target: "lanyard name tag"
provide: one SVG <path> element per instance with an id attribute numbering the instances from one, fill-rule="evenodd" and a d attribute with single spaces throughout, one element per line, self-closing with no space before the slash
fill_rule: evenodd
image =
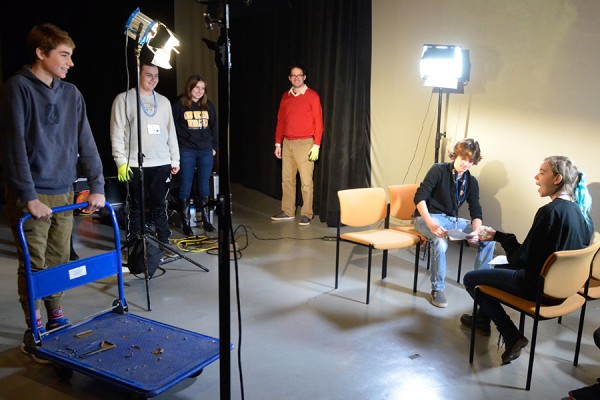
<path id="1" fill-rule="evenodd" d="M 153 135 L 160 135 L 160 127 L 161 126 L 157 125 L 150 124 L 147 126 L 148 134 Z"/>

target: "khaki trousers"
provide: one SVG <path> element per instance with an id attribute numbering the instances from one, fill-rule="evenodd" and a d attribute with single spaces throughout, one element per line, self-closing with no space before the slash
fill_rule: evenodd
<path id="1" fill-rule="evenodd" d="M 291 216 L 295 216 L 296 212 L 296 177 L 299 172 L 301 183 L 302 202 L 301 215 L 313 218 L 313 179 L 314 163 L 309 160 L 308 155 L 311 148 L 314 143 L 314 138 L 306 139 L 290 140 L 284 139 L 282 146 L 282 211 Z"/>
<path id="2" fill-rule="evenodd" d="M 73 220 L 73 211 L 54 214 L 49 221 L 36 221 L 31 218 L 24 223 L 24 231 L 29 252 L 32 271 L 37 271 L 68 262 L 70 254 L 70 239 L 72 234 Z M 27 319 L 29 319 L 27 285 L 25 273 L 23 252 L 18 240 L 17 227 L 19 218 L 28 211 L 25 203 L 20 200 L 14 191 L 7 190 L 6 198 L 7 202 L 6 211 L 17 249 L 18 264 L 17 279 L 19 298 Z M 70 193 L 51 195 L 38 194 L 38 199 L 51 208 L 73 203 L 74 195 L 71 191 Z M 62 291 L 44 298 L 44 303 L 47 310 L 54 310 L 62 307 Z M 39 308 L 37 300 L 35 309 Z"/>

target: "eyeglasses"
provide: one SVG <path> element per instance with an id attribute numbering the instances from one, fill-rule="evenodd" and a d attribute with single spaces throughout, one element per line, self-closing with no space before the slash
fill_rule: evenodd
<path id="1" fill-rule="evenodd" d="M 291 75 L 288 77 L 293 78 L 301 78 L 305 76 L 306 75 Z"/>

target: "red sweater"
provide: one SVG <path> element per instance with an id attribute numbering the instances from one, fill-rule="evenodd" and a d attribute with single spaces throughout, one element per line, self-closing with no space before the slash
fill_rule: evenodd
<path id="1" fill-rule="evenodd" d="M 323 132 L 323 125 L 322 108 L 319 96 L 315 90 L 307 88 L 304 94 L 296 96 L 287 91 L 282 95 L 277 118 L 277 124 L 275 136 L 275 144 L 281 144 L 284 138 L 288 140 L 293 140 L 310 138 L 314 137 L 314 144 L 320 146 Z"/>

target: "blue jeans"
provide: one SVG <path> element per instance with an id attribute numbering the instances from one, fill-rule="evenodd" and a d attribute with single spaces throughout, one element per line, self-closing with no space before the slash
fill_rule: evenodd
<path id="1" fill-rule="evenodd" d="M 433 234 L 421 216 L 415 219 L 415 228 L 428 239 L 431 247 L 431 280 L 432 290 L 439 291 L 445 289 L 446 259 L 446 253 L 448 246 L 448 239 L 439 237 Z M 443 214 L 431 214 L 431 216 L 437 224 L 443 227 L 447 230 L 454 229 L 459 229 L 467 233 L 472 232 L 471 222 L 465 219 L 453 217 Z M 493 256 L 495 242 L 491 241 L 487 242 L 480 241 L 473 267 L 477 270 L 481 268 L 490 268 L 489 263 Z"/>
<path id="2" fill-rule="evenodd" d="M 519 283 L 519 270 L 505 269 L 497 267 L 493 269 L 479 270 L 471 271 L 465 274 L 463 281 L 466 289 L 470 295 L 474 298 L 475 292 L 476 285 L 485 285 L 494 287 L 504 291 L 521 297 L 530 298 Z M 478 319 L 491 319 L 495 324 L 500 332 L 505 338 L 512 337 L 518 330 L 500 303 L 487 297 L 482 296 L 479 300 L 479 306 Z"/>
<path id="3" fill-rule="evenodd" d="M 179 199 L 186 199 L 190 198 L 195 170 L 197 169 L 197 186 L 199 197 L 210 197 L 210 186 L 209 184 L 213 166 L 213 149 L 192 150 L 186 149 L 180 149 L 180 178 Z"/>

